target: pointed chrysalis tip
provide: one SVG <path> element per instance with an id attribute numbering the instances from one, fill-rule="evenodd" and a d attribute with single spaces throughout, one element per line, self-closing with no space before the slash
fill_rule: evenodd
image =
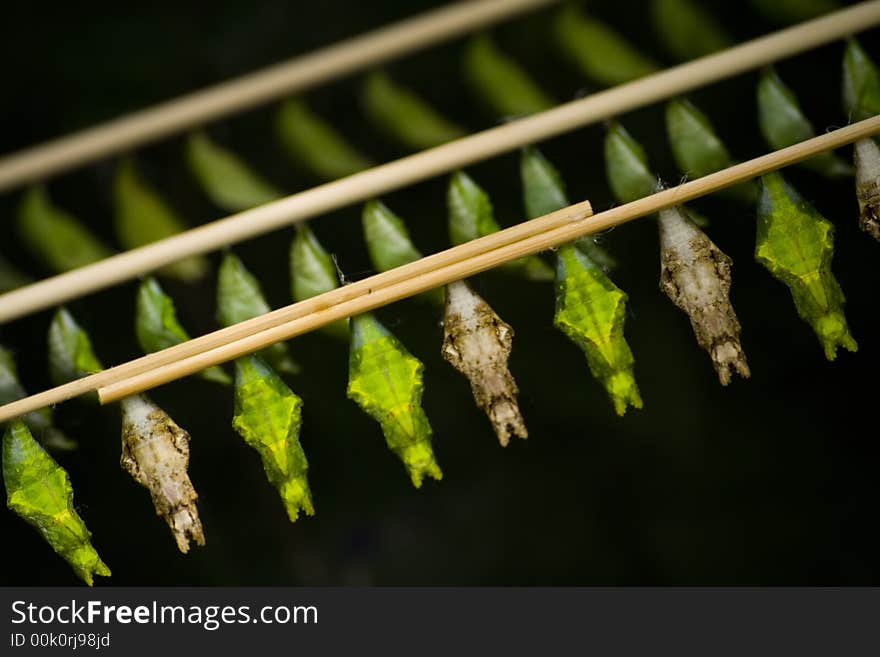
<path id="1" fill-rule="evenodd" d="M 607 380 L 606 387 L 614 405 L 615 410 L 618 416 L 624 416 L 630 405 L 636 409 L 641 409 L 643 405 L 639 390 L 634 377 L 630 370 L 614 372 Z"/>
<path id="2" fill-rule="evenodd" d="M 291 522 L 296 522 L 301 511 L 308 516 L 314 516 L 315 512 L 308 483 L 306 479 L 301 477 L 297 477 L 285 482 L 282 492 L 283 501 L 289 518 Z"/>

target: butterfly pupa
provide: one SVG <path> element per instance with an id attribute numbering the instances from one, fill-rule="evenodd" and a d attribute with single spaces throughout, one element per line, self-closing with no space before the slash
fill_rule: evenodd
<path id="1" fill-rule="evenodd" d="M 864 120 L 880 113 L 880 71 L 855 39 L 849 39 L 844 56 L 843 71 L 843 93 L 844 109 L 851 120 Z M 870 137 L 856 142 L 854 146 L 854 161 L 856 172 L 856 193 L 860 211 L 859 222 L 861 229 L 880 241 L 880 151 L 874 138 Z"/>
<path id="2" fill-rule="evenodd" d="M 307 477 L 308 463 L 299 439 L 301 424 L 302 401 L 284 382 L 267 363 L 257 356 L 250 355 L 237 359 L 235 363 L 235 410 L 232 423 L 235 430 L 260 455 L 267 478 L 278 491 L 291 522 L 296 521 L 301 511 L 310 516 L 315 513 Z"/>
<path id="3" fill-rule="evenodd" d="M 46 407 L 26 414 L 21 418 L 42 445 L 53 451 L 64 451 L 77 449 L 78 445 L 76 441 L 70 438 L 54 425 L 52 408 Z M 0 345 L 0 405 L 26 397 L 26 392 L 19 379 L 16 364 L 12 353 Z"/>
<path id="4" fill-rule="evenodd" d="M 460 127 L 440 114 L 424 100 L 413 92 L 397 84 L 383 71 L 374 71 L 365 78 L 361 90 L 361 103 L 367 116 L 382 132 L 405 146 L 414 150 L 428 149 L 465 136 L 465 131 Z"/>
<path id="5" fill-rule="evenodd" d="M 150 276 L 143 280 L 138 290 L 136 305 L 135 331 L 139 344 L 145 353 L 152 353 L 181 343 L 191 339 L 178 320 L 173 300 L 167 295 L 154 277 Z M 231 384 L 231 379 L 221 367 L 213 366 L 197 373 L 201 378 L 226 385 Z"/>
<path id="6" fill-rule="evenodd" d="M 495 219 L 492 204 L 488 194 L 464 171 L 457 171 L 451 176 L 447 190 L 448 223 L 450 240 L 454 246 L 500 231 L 500 227 Z M 553 281 L 554 271 L 540 256 L 528 256 L 503 264 L 499 269 L 532 281 Z"/>
<path id="7" fill-rule="evenodd" d="M 2 466 L 8 507 L 37 530 L 54 550 L 68 562 L 78 576 L 91 587 L 94 575 L 110 576 L 111 572 L 91 544 L 91 534 L 76 510 L 73 501 L 73 491 L 68 474 L 34 439 L 24 422 L 17 420 L 8 425 L 3 438 L 3 455 Z"/>
<path id="8" fill-rule="evenodd" d="M 373 166 L 372 161 L 347 142 L 343 136 L 328 122 L 315 113 L 300 99 L 292 98 L 284 102 L 280 107 L 276 116 L 275 128 L 280 142 L 292 161 L 319 180 L 328 181 L 347 176 Z"/>
<path id="9" fill-rule="evenodd" d="M 234 153 L 212 141 L 204 130 L 190 134 L 186 144 L 186 159 L 189 167 L 205 194 L 217 207 L 229 212 L 237 212 L 273 201 L 283 196 L 279 190 L 265 180 Z"/>
<path id="10" fill-rule="evenodd" d="M 188 474 L 190 454 L 189 449 L 190 435 L 182 429 L 160 408 L 145 395 L 137 394 L 121 399 L 119 403 L 122 413 L 122 451 L 120 462 L 122 466 L 135 480 L 149 491 L 156 513 L 168 524 L 180 552 L 187 554 L 192 542 L 202 547 L 205 543 L 205 537 L 196 505 L 197 495 Z"/>
<path id="11" fill-rule="evenodd" d="M 838 347 L 843 347 L 850 351 L 857 351 L 857 343 L 850 334 L 843 309 L 845 297 L 831 269 L 834 246 L 833 241 L 833 225 L 805 200 L 777 171 L 761 177 L 762 189 L 758 207 L 757 235 L 755 251 L 756 260 L 767 268 L 773 276 L 789 288 L 799 316 L 813 328 L 828 360 L 835 360 Z"/>
<path id="12" fill-rule="evenodd" d="M 165 200 L 140 177 L 133 159 L 130 157 L 123 160 L 117 167 L 114 185 L 114 200 L 115 208 L 114 227 L 118 241 L 125 249 L 133 249 L 166 238 L 184 231 L 187 227 L 179 216 Z M 192 256 L 178 261 L 166 266 L 159 270 L 161 274 L 188 282 L 200 279 L 210 270 L 209 260 L 201 256 Z"/>
<path id="13" fill-rule="evenodd" d="M 577 243 L 560 246 L 556 252 L 556 310 L 553 324 L 584 351 L 591 373 L 605 388 L 618 415 L 623 415 L 628 407 L 641 408 L 642 402 L 633 372 L 634 358 L 624 336 L 627 295 L 614 285 L 597 262 Z M 568 205 L 560 174 L 534 147 L 523 150 L 520 164 L 525 206 L 529 217 L 536 217 L 559 209 Z"/>
<path id="14" fill-rule="evenodd" d="M 423 389 L 423 364 L 416 358 L 369 312 L 351 318 L 351 339 L 347 395 L 380 424 L 388 446 L 402 461 L 415 487 L 420 488 L 426 475 L 437 480 L 442 479 L 442 472 L 436 460 L 431 443 L 432 429 L 421 404 Z"/>
<path id="15" fill-rule="evenodd" d="M 263 294 L 258 280 L 244 265 L 240 259 L 230 251 L 224 255 L 218 274 L 217 301 L 217 319 L 221 325 L 228 326 L 268 313 L 271 309 Z M 300 371 L 300 366 L 292 359 L 287 343 L 279 342 L 263 349 L 259 352 L 275 369 L 283 373 L 295 374 Z"/>
<path id="16" fill-rule="evenodd" d="M 507 366 L 512 346 L 513 331 L 481 297 L 463 280 L 429 292 L 425 298 L 444 305 L 444 338 L 441 353 L 449 363 L 468 378 L 476 404 L 486 413 L 501 444 L 506 446 L 512 433 L 525 439 L 527 433 L 517 402 L 518 388 Z M 419 259 L 421 255 L 412 242 L 403 220 L 378 201 L 373 201 L 364 208 L 364 231 L 372 262 L 381 272 Z"/>

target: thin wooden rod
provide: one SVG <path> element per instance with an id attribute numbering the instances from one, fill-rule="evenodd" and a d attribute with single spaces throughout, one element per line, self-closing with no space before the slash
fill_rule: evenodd
<path id="1" fill-rule="evenodd" d="M 110 403 L 132 394 L 145 391 L 259 350 L 267 346 L 320 328 L 329 324 L 474 275 L 511 261 L 563 245 L 583 236 L 603 231 L 757 177 L 829 150 L 880 132 L 880 116 L 878 116 L 660 192 L 624 205 L 590 216 L 588 201 L 554 213 L 552 223 L 541 217 L 520 225 L 538 222 L 552 224 L 534 235 L 493 249 L 473 257 L 456 259 L 448 264 L 437 268 L 421 267 L 425 272 L 382 287 L 365 279 L 367 291 L 354 298 L 297 318 L 276 327 L 253 333 L 243 338 L 178 361 L 171 362 L 118 382 L 101 386 L 97 391 L 102 404 Z M 454 253 L 454 248 L 441 253 Z M 287 307 L 292 311 L 298 303 Z"/>
<path id="2" fill-rule="evenodd" d="M 556 108 L 430 149 L 202 226 L 146 246 L 119 254 L 90 265 L 40 281 L 0 296 L 0 323 L 47 308 L 153 271 L 182 258 L 215 250 L 297 222 L 389 192 L 547 138 L 552 137 L 756 68 L 848 35 L 880 24 L 880 0 L 871 0 L 723 51 L 560 106 Z"/>
<path id="3" fill-rule="evenodd" d="M 24 183 L 45 179 L 52 175 L 138 146 L 222 117 L 254 107 L 431 46 L 532 10 L 555 3 L 560 0 L 469 0 L 452 4 L 252 73 L 19 152 L 0 159 L 0 192 Z"/>
<path id="4" fill-rule="evenodd" d="M 564 244 L 584 235 L 600 231 L 699 197 L 880 132 L 880 117 L 874 117 L 661 192 L 590 217 L 591 209 L 587 201 L 444 251 L 329 292 L 58 387 L 0 407 L 0 421 L 97 390 L 104 403 L 137 391 L 142 391 L 195 372 L 209 365 L 222 363 L 281 340 L 315 329 L 332 322 L 478 273 L 512 260 Z"/>

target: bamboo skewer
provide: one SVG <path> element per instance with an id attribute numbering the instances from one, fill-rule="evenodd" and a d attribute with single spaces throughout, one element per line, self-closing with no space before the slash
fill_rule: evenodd
<path id="1" fill-rule="evenodd" d="M 46 279 L 0 296 L 0 323 L 47 308 L 144 274 L 186 257 L 205 253 L 349 205 L 369 199 L 423 180 L 680 94 L 759 67 L 880 24 L 880 0 L 871 0 L 736 46 L 719 53 L 698 59 L 520 120 L 484 131 L 219 220 L 154 243 L 110 257 L 97 263 Z"/>
<path id="2" fill-rule="evenodd" d="M 472 275 L 518 258 L 558 246 L 582 236 L 604 230 L 742 182 L 880 132 L 880 117 L 874 117 L 786 148 L 592 216 L 589 202 L 583 202 L 360 281 L 130 362 L 0 407 L 0 421 L 83 394 L 97 390 L 103 404 L 137 392 L 141 392 L 187 375 L 211 365 L 223 363 L 271 344 L 318 328 L 327 324 Z"/>
<path id="3" fill-rule="evenodd" d="M 560 0 L 469 0 L 442 7 L 241 77 L 181 97 L 91 128 L 0 158 L 0 192 L 20 184 L 44 179 L 52 175 L 135 147 L 318 85 L 465 34 L 532 10 L 555 3 Z"/>

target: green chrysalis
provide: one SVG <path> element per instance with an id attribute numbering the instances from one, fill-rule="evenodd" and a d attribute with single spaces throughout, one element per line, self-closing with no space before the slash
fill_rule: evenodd
<path id="1" fill-rule="evenodd" d="M 423 390 L 423 364 L 408 352 L 398 340 L 369 313 L 351 317 L 351 341 L 349 367 L 348 396 L 380 424 L 388 446 L 403 462 L 415 487 L 419 489 L 426 474 L 438 480 L 442 479 L 442 473 L 436 461 L 431 444 L 432 429 L 421 405 Z"/>
<path id="2" fill-rule="evenodd" d="M 843 87 L 842 94 L 845 114 L 853 121 L 864 120 L 880 113 L 880 71 L 856 39 L 850 38 L 847 42 L 843 63 Z"/>
<path id="3" fill-rule="evenodd" d="M 189 167 L 207 196 L 217 207 L 230 212 L 236 212 L 267 203 L 279 198 L 283 195 L 273 186 L 264 180 L 235 154 L 211 141 L 206 132 L 200 131 L 190 135 L 187 140 L 186 153 Z"/>
<path id="4" fill-rule="evenodd" d="M 557 291 L 554 324 L 584 351 L 591 372 L 603 385 L 611 398 L 618 415 L 624 415 L 628 406 L 641 409 L 642 402 L 633 372 L 634 359 L 624 336 L 627 295 L 613 284 L 600 268 L 578 249 L 569 244 L 559 248 L 557 252 Z"/>
<path id="5" fill-rule="evenodd" d="M 4 293 L 25 285 L 31 282 L 30 278 L 22 273 L 4 258 L 0 255 L 0 293 Z"/>
<path id="6" fill-rule="evenodd" d="M 600 380 L 611 397 L 617 413 L 623 416 L 628 405 L 641 409 L 642 403 L 633 373 L 633 357 L 623 333 L 627 295 L 616 287 L 603 271 L 601 265 L 577 243 L 562 246 L 557 250 L 556 283 L 556 309 L 554 324 L 583 349 L 593 376 Z M 521 161 L 521 172 L 526 210 L 530 217 L 539 216 L 568 205 L 560 174 L 535 148 L 524 149 Z"/>
<path id="7" fill-rule="evenodd" d="M 413 245 L 404 222 L 379 200 L 373 200 L 365 203 L 362 214 L 362 220 L 366 244 L 372 264 L 378 271 L 383 272 L 420 259 L 422 255 Z M 433 289 L 418 295 L 423 299 L 438 304 L 443 304 L 443 289 Z"/>
<path id="8" fill-rule="evenodd" d="M 812 125 L 803 113 L 796 97 L 792 90 L 786 86 L 773 69 L 767 69 L 762 75 L 757 88 L 757 97 L 760 128 L 764 137 L 771 147 L 778 150 L 814 137 L 816 133 Z M 828 177 L 845 177 L 853 174 L 853 168 L 832 151 L 827 151 L 802 162 L 802 165 Z"/>
<path id="9" fill-rule="evenodd" d="M 463 137 L 466 133 L 462 128 L 445 118 L 420 97 L 408 89 L 394 83 L 385 72 L 377 71 L 366 76 L 361 91 L 361 101 L 366 115 L 382 132 L 407 147 L 417 150 L 427 149 Z"/>
<path id="10" fill-rule="evenodd" d="M 622 203 L 628 203 L 652 194 L 657 187 L 658 179 L 649 168 L 647 156 L 643 148 L 620 123 L 615 121 L 610 124 L 607 130 L 604 143 L 606 170 L 610 187 L 616 199 Z"/>
<path id="11" fill-rule="evenodd" d="M 671 55 L 682 61 L 700 57 L 734 46 L 734 41 L 716 18 L 699 3 L 692 0 L 652 0 L 652 22 L 660 40 Z"/>
<path id="12" fill-rule="evenodd" d="M 702 177 L 731 166 L 735 164 L 722 140 L 718 137 L 708 117 L 687 99 L 676 99 L 667 104 L 665 117 L 669 142 L 679 170 L 691 179 Z M 757 186 L 750 181 L 723 190 L 718 193 L 750 203 L 757 200 Z"/>
<path id="13" fill-rule="evenodd" d="M 64 451 L 76 449 L 79 445 L 54 425 L 52 409 L 47 407 L 28 413 L 21 418 L 31 431 L 44 446 L 51 450 Z M 0 406 L 25 397 L 26 392 L 19 379 L 16 363 L 10 351 L 0 345 Z"/>
<path id="14" fill-rule="evenodd" d="M 334 127 L 309 109 L 303 101 L 298 99 L 289 99 L 282 104 L 277 115 L 276 124 L 276 131 L 283 146 L 292 159 L 319 180 L 332 180 L 344 177 L 373 166 L 372 161 L 354 148 L 336 131 Z"/>
<path id="15" fill-rule="evenodd" d="M 598 20 L 586 16 L 574 5 L 566 5 L 556 15 L 554 22 L 555 41 L 564 55 L 586 76 L 602 85 L 611 86 L 627 82 L 657 71 L 659 67 L 651 58 L 640 52 L 609 26 Z"/>
<path id="16" fill-rule="evenodd" d="M 3 471 L 8 507 L 37 530 L 55 551 L 70 564 L 76 574 L 91 587 L 94 575 L 110 576 L 111 572 L 90 543 L 91 534 L 80 516 L 76 512 L 73 501 L 73 491 L 68 475 L 34 439 L 24 422 L 14 420 L 6 430 L 3 440 Z"/>
<path id="17" fill-rule="evenodd" d="M 221 325 L 228 326 L 268 313 L 271 309 L 264 297 L 258 281 L 253 274 L 249 272 L 239 258 L 229 251 L 224 256 L 218 275 L 217 304 L 218 304 L 217 319 Z M 286 343 L 278 342 L 267 347 L 260 352 L 272 366 L 280 372 L 294 374 L 300 371 L 300 367 L 291 357 Z"/>
<path id="18" fill-rule="evenodd" d="M 172 298 L 165 294 L 155 277 L 147 277 L 139 287 L 136 306 L 135 329 L 139 344 L 145 353 L 152 353 L 181 343 L 191 339 L 178 320 Z M 197 373 L 204 379 L 223 384 L 231 384 L 231 379 L 221 367 L 214 366 Z"/>
<path id="19" fill-rule="evenodd" d="M 516 117 L 540 112 L 553 107 L 555 103 L 528 75 L 517 63 L 499 50 L 488 35 L 479 35 L 471 40 L 465 49 L 464 62 L 465 77 L 475 94 L 498 115 L 504 117 Z"/>
<path id="20" fill-rule="evenodd" d="M 767 268 L 773 276 L 789 287 L 798 313 L 814 330 L 829 360 L 835 359 L 838 345 L 855 352 L 858 346 L 849 332 L 843 309 L 845 297 L 831 270 L 833 251 L 833 225 L 823 217 L 786 182 L 780 173 L 775 172 L 762 176 L 762 189 L 758 207 L 757 237 L 755 253 L 756 260 Z"/>
<path id="21" fill-rule="evenodd" d="M 454 246 L 499 231 L 500 227 L 494 217 L 492 204 L 488 194 L 468 175 L 461 170 L 451 176 L 447 192 L 448 220 L 450 240 Z M 529 256 L 503 264 L 500 269 L 533 281 L 548 281 L 554 278 L 553 269 L 538 256 Z"/>
<path id="22" fill-rule="evenodd" d="M 134 162 L 130 157 L 120 163 L 117 168 L 114 191 L 115 207 L 115 231 L 120 244 L 127 249 L 133 249 L 178 234 L 187 228 L 180 218 L 155 191 L 146 185 L 138 175 Z M 209 271 L 209 263 L 204 257 L 194 256 L 173 263 L 161 269 L 160 273 L 186 281 L 193 281 L 204 276 Z"/>
<path id="23" fill-rule="evenodd" d="M 302 401 L 260 357 L 246 356 L 235 361 L 235 410 L 232 425 L 245 441 L 260 454 L 267 478 L 278 491 L 289 517 L 292 522 L 296 521 L 301 510 L 310 516 L 315 514 L 307 478 L 308 462 L 299 440 Z"/>
<path id="24" fill-rule="evenodd" d="M 35 186 L 26 191 L 18 207 L 17 222 L 18 233 L 28 251 L 41 261 L 53 272 L 65 272 L 103 259 L 112 255 L 113 251 L 104 244 L 73 216 L 52 205 L 44 186 Z"/>
<path id="25" fill-rule="evenodd" d="M 523 148 L 520 164 L 520 169 L 523 185 L 524 203 L 528 218 L 532 219 L 550 213 L 568 206 L 569 202 L 566 194 L 563 180 L 559 172 L 543 155 L 536 147 Z M 613 269 L 617 263 L 612 256 L 596 242 L 596 238 L 591 235 L 576 240 L 575 244 L 598 265 L 606 269 Z"/>
<path id="26" fill-rule="evenodd" d="M 49 364 L 50 377 L 55 385 L 60 385 L 99 371 L 104 368 L 94 353 L 89 336 L 79 325 L 70 313 L 64 308 L 60 308 L 55 314 L 51 323 L 48 334 Z"/>
<path id="27" fill-rule="evenodd" d="M 308 226 L 304 224 L 298 224 L 296 233 L 290 248 L 290 269 L 292 297 L 296 301 L 301 301 L 337 288 L 339 284 L 336 268 L 332 258 L 319 242 Z M 321 330 L 333 337 L 345 341 L 349 340 L 349 328 L 347 320 L 339 320 L 325 326 Z"/>

